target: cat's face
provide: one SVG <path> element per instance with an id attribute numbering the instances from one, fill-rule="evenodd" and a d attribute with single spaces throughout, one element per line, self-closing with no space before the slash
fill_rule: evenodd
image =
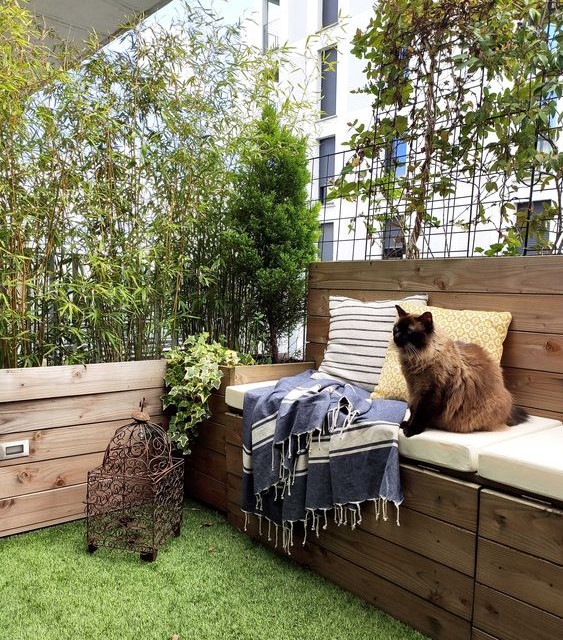
<path id="1" fill-rule="evenodd" d="M 394 342 L 398 348 L 410 351 L 419 351 L 425 349 L 434 331 L 432 315 L 429 311 L 418 316 L 413 314 L 409 314 L 403 310 L 400 306 L 396 305 L 399 317 L 394 326 L 393 331 L 393 338 Z"/>

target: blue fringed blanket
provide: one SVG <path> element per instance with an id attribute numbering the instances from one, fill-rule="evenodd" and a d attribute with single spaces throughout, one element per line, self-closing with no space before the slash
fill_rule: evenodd
<path id="1" fill-rule="evenodd" d="M 397 508 L 403 499 L 399 476 L 398 429 L 406 411 L 407 403 L 390 400 L 372 400 L 367 391 L 333 379 L 315 379 L 311 370 L 296 376 L 281 379 L 274 387 L 261 388 L 247 393 L 245 397 L 243 419 L 243 484 L 241 507 L 244 512 L 267 519 L 269 538 L 273 524 L 277 543 L 278 527 L 282 527 L 284 548 L 288 553 L 293 541 L 293 524 L 302 521 L 318 533 L 321 523 L 326 527 L 327 511 L 334 509 L 334 518 L 340 524 L 355 526 L 361 522 L 360 504 L 368 500 L 375 502 L 376 512 L 386 518 L 386 506 L 390 500 Z"/>

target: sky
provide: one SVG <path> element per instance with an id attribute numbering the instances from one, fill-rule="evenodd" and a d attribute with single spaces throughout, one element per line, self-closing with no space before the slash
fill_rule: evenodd
<path id="1" fill-rule="evenodd" d="M 254 6 L 254 0 L 201 0 L 203 5 L 211 7 L 219 14 L 223 16 L 226 22 L 234 23 L 246 12 L 249 16 Z M 182 0 L 172 0 L 170 3 L 157 12 L 157 16 L 173 15 L 181 9 Z"/>

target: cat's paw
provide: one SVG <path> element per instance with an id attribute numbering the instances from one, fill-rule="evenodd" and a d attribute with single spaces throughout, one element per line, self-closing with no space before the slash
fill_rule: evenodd
<path id="1" fill-rule="evenodd" d="M 408 421 L 403 421 L 400 425 L 400 427 L 403 431 L 404 435 L 408 438 L 423 432 L 425 428 L 421 428 L 412 423 Z"/>
<path id="2" fill-rule="evenodd" d="M 403 420 L 399 426 L 399 429 L 402 429 L 404 434 L 408 437 L 412 435 L 410 432 L 409 425 L 409 421 L 407 420 Z"/>

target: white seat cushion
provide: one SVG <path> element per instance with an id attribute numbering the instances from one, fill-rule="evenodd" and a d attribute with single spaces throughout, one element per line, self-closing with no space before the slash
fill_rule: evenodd
<path id="1" fill-rule="evenodd" d="M 478 455 L 485 447 L 511 440 L 518 437 L 546 430 L 562 424 L 557 420 L 535 416 L 530 416 L 528 421 L 501 431 L 489 432 L 477 432 L 465 434 L 453 433 L 433 429 L 429 429 L 420 434 L 406 438 L 401 430 L 399 437 L 399 453 L 414 460 L 464 472 L 476 472 L 478 468 Z"/>
<path id="2" fill-rule="evenodd" d="M 479 476 L 520 489 L 527 492 L 563 501 L 563 427 L 559 426 L 551 429 L 495 444 L 481 450 L 479 454 L 478 467 Z"/>
<path id="3" fill-rule="evenodd" d="M 269 386 L 274 387 L 279 380 L 274 380 L 272 381 L 265 381 L 234 385 L 226 387 L 225 396 L 225 402 L 229 407 L 241 410 L 243 409 L 245 394 L 250 390 Z"/>

